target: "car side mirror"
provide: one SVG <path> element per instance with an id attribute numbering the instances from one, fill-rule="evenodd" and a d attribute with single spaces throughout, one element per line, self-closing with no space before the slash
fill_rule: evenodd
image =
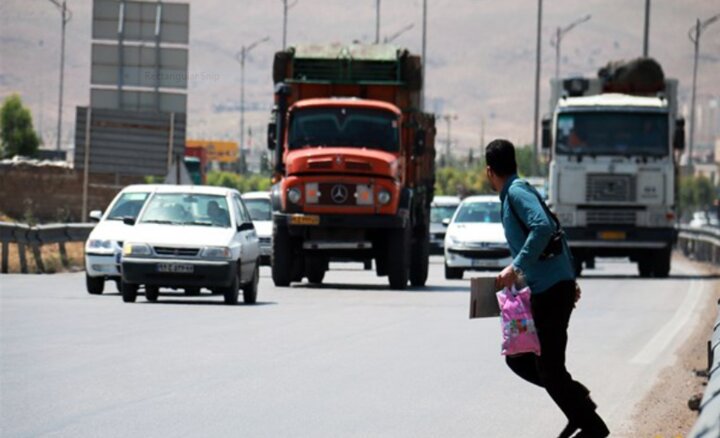
<path id="1" fill-rule="evenodd" d="M 685 120 L 683 119 L 676 120 L 676 124 L 673 141 L 673 149 L 683 151 L 685 148 Z"/>
<path id="2" fill-rule="evenodd" d="M 255 230 L 254 224 L 251 222 L 244 222 L 246 223 L 242 223 L 237 226 L 237 231 L 239 232 L 246 231 Z"/>
<path id="3" fill-rule="evenodd" d="M 552 137 L 551 128 L 552 126 L 551 119 L 542 119 L 542 130 L 541 145 L 542 149 L 551 149 Z"/>
<path id="4" fill-rule="evenodd" d="M 94 210 L 89 213 L 89 218 L 93 221 L 98 222 L 101 220 L 103 212 L 100 210 Z"/>
<path id="5" fill-rule="evenodd" d="M 451 219 L 447 218 L 446 218 L 442 220 L 442 224 L 447 227 L 447 225 L 448 227 L 451 221 Z"/>
<path id="6" fill-rule="evenodd" d="M 130 216 L 126 216 L 124 217 L 123 218 L 123 222 L 125 225 L 129 225 L 131 226 L 135 225 L 136 221 L 136 220 L 134 217 Z"/>
<path id="7" fill-rule="evenodd" d="M 424 130 L 417 130 L 415 134 L 414 155 L 418 156 L 422 155 L 425 151 L 426 133 Z"/>

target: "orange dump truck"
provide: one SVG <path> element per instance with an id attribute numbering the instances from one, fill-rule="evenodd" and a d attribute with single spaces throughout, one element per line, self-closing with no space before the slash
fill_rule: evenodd
<path id="1" fill-rule="evenodd" d="M 274 208 L 273 223 L 272 277 L 278 287 L 306 279 L 311 283 L 321 283 L 331 260 L 375 261 L 378 276 L 388 276 L 392 289 L 424 285 L 428 276 L 429 247 L 429 209 L 433 197 L 435 119 L 420 110 L 422 75 L 420 58 L 394 46 L 384 45 L 311 45 L 295 47 L 276 53 L 274 62 L 275 104 L 268 130 L 268 147 L 273 150 L 274 180 L 272 195 Z"/>

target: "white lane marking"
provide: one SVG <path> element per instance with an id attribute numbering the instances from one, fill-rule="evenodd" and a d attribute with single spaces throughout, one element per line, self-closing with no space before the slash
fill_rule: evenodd
<path id="1" fill-rule="evenodd" d="M 646 365 L 655 362 L 682 328 L 687 324 L 694 312 L 694 310 L 701 298 L 707 282 L 705 281 L 692 280 L 688 291 L 683 301 L 673 316 L 639 352 L 629 361 L 634 364 L 641 364 Z"/>

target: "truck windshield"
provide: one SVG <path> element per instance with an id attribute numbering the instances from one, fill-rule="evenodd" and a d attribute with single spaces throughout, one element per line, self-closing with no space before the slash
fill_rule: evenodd
<path id="1" fill-rule="evenodd" d="M 389 111 L 376 110 L 359 108 L 335 107 L 325 107 L 323 108 L 307 108 L 294 111 L 291 117 L 288 140 L 290 150 L 311 146 L 328 146 L 378 149 L 389 152 L 399 152 L 399 133 L 397 116 Z"/>
<path id="2" fill-rule="evenodd" d="M 579 112 L 575 113 L 562 113 L 558 115 L 557 126 L 557 154 L 568 155 L 665 155 L 669 154 L 668 129 L 668 115 L 660 113 L 607 112 Z"/>

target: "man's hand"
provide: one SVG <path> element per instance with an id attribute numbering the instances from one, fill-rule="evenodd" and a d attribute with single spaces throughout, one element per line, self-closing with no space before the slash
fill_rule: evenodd
<path id="1" fill-rule="evenodd" d="M 512 266 L 513 265 L 509 265 L 500 272 L 500 273 L 496 278 L 496 287 L 500 287 L 507 288 L 511 289 L 515 283 L 517 279 L 517 275 Z"/>

